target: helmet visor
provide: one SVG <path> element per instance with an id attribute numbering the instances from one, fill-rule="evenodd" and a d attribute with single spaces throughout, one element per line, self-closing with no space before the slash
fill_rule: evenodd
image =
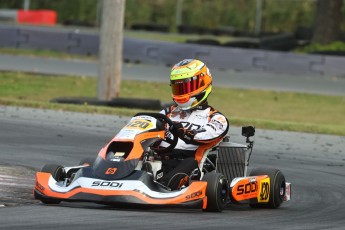
<path id="1" fill-rule="evenodd" d="M 185 79 L 171 81 L 172 94 L 176 96 L 188 94 L 198 89 L 199 87 L 199 77 L 197 76 L 193 76 L 193 77 Z"/>

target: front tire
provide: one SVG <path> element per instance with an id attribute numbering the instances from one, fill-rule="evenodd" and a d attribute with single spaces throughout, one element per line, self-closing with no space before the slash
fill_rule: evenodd
<path id="1" fill-rule="evenodd" d="M 43 172 L 50 173 L 57 182 L 64 180 L 64 179 L 66 176 L 66 174 L 64 170 L 63 166 L 54 164 L 47 164 L 46 166 L 45 164 L 41 170 L 41 172 Z"/>
<path id="2" fill-rule="evenodd" d="M 203 178 L 202 181 L 206 181 L 207 183 L 206 193 L 207 199 L 207 206 L 205 210 L 203 211 L 212 212 L 221 212 L 225 207 L 226 206 L 229 193 L 229 188 L 228 181 L 225 176 L 219 173 L 211 172 L 213 173 L 206 173 Z"/>
<path id="3" fill-rule="evenodd" d="M 285 183 L 285 178 L 283 174 L 280 170 L 276 169 L 268 168 L 256 168 L 251 171 L 250 176 L 267 175 L 270 179 L 270 183 L 269 202 L 267 203 L 257 203 L 257 199 L 251 199 L 249 205 L 253 208 L 268 208 L 275 209 L 279 207 L 283 202 L 283 198 L 284 200 L 286 186 Z"/>
<path id="4" fill-rule="evenodd" d="M 46 166 L 45 164 L 41 170 L 41 172 L 43 172 L 50 173 L 52 176 L 57 182 L 62 181 L 63 181 L 66 176 L 63 166 L 54 164 L 47 164 Z M 58 204 L 62 201 L 59 200 L 46 198 L 40 198 L 41 202 L 45 203 L 46 204 Z"/>

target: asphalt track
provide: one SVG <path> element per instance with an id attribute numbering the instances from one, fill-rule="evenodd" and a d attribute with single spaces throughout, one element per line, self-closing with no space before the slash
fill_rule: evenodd
<path id="1" fill-rule="evenodd" d="M 224 71 L 218 70 L 209 66 L 213 76 L 213 85 L 217 86 L 248 89 L 258 89 L 279 91 L 298 92 L 345 96 L 345 76 L 329 76 L 286 74 L 279 74 L 260 71 L 252 72 Z M 76 60 L 32 57 L 24 56 L 0 55 L 0 71 L 20 71 L 36 73 L 49 74 L 70 75 L 92 77 L 97 76 L 98 64 L 96 61 Z M 155 65 L 133 64 L 124 64 L 122 74 L 123 79 L 130 80 L 138 80 L 160 82 L 168 83 L 170 67 L 159 66 Z"/>
<path id="2" fill-rule="evenodd" d="M 283 204 L 281 208 L 274 210 L 267 209 L 261 210 L 254 210 L 246 206 L 233 206 L 220 213 L 206 213 L 199 210 L 171 209 L 133 209 L 117 208 L 100 205 L 84 203 L 78 204 L 63 203 L 59 205 L 45 205 L 33 200 L 31 192 L 34 185 L 34 172 L 47 163 L 58 163 L 66 166 L 77 164 L 81 158 L 95 156 L 99 150 L 126 122 L 128 118 L 122 117 L 65 112 L 0 106 L 0 229 L 139 229 L 344 229 L 345 221 L 345 197 L 344 193 L 345 183 L 345 137 L 289 132 L 263 130 L 257 129 L 255 143 L 250 167 L 263 166 L 279 168 L 285 175 L 286 179 L 293 184 L 291 201 Z M 239 128 L 231 126 L 230 133 L 232 141 L 243 143 Z"/>

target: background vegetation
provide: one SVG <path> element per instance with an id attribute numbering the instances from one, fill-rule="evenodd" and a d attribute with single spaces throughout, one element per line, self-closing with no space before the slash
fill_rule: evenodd
<path id="1" fill-rule="evenodd" d="M 216 30 L 222 34 L 246 37 L 249 36 L 254 36 L 256 21 L 257 4 L 259 0 L 148 0 L 126 0 L 125 19 L 125 29 L 142 28 L 155 28 L 154 30 L 160 29 L 165 32 L 176 32 L 187 31 L 202 34 L 208 34 L 207 29 L 211 30 L 214 35 Z M 342 15 L 345 15 L 345 5 L 342 0 L 261 0 L 262 4 L 262 10 L 260 35 L 264 36 L 272 33 L 287 32 L 294 33 L 297 40 L 306 40 L 319 44 L 307 49 L 308 51 L 319 48 L 323 50 L 320 44 L 324 45 L 337 41 L 345 42 L 345 32 L 340 32 L 345 30 L 345 22 Z M 59 23 L 65 25 L 94 26 L 99 26 L 101 16 L 102 0 L 31 0 L 30 9 L 51 9 L 57 11 Z M 17 9 L 23 8 L 24 0 L 13 0 L 9 1 L 0 1 L 0 8 Z M 181 12 L 181 24 L 177 25 L 176 15 L 178 2 L 182 3 Z M 337 45 L 331 49 L 344 50 L 341 46 Z M 184 31 L 181 27 L 185 27 Z"/>
<path id="2" fill-rule="evenodd" d="M 255 24 L 256 0 L 216 0 L 183 0 L 182 21 L 184 25 L 195 26 L 200 26 L 208 28 L 223 27 L 231 27 L 245 31 L 253 31 Z M 263 31 L 268 31 L 272 32 L 279 31 L 293 31 L 299 26 L 312 26 L 315 10 L 316 1 L 310 0 L 265 0 L 263 8 L 263 20 L 262 27 Z M 50 9 L 58 11 L 58 20 L 60 24 L 69 23 L 77 23 L 85 25 L 99 25 L 100 4 L 98 0 L 31 0 L 30 9 Z M 175 20 L 177 0 L 126 0 L 126 6 L 125 23 L 127 28 L 136 23 L 151 23 L 169 25 L 172 30 L 175 28 Z M 10 1 L 0 1 L 0 8 L 19 9 L 23 7 L 23 0 L 14 0 Z"/>

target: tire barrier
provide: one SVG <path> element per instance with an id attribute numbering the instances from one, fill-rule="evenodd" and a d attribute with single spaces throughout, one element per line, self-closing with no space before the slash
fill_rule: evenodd
<path id="1" fill-rule="evenodd" d="M 132 24 L 130 28 L 132 29 L 130 30 L 139 30 L 152 31 L 168 33 L 170 29 L 168 25 L 159 24 L 147 23 L 134 23 L 136 24 Z"/>
<path id="2" fill-rule="evenodd" d="M 125 38 L 123 45 L 123 58 L 124 62 L 137 63 L 153 64 L 172 67 L 172 65 L 185 58 L 195 58 L 203 60 L 212 69 L 247 71 L 264 71 L 289 74 L 319 75 L 334 76 L 345 76 L 345 58 L 341 57 L 318 54 L 311 55 L 265 50 L 259 48 L 270 43 L 262 38 L 260 42 L 250 42 L 239 44 L 242 48 L 231 47 L 236 45 L 230 43 L 226 46 L 205 45 L 188 43 L 177 43 L 148 40 L 144 40 L 132 38 Z M 75 29 L 25 26 L 10 26 L 0 25 L 0 47 L 28 48 L 29 49 L 46 49 L 75 54 L 94 55 L 98 55 L 99 45 L 99 37 L 98 32 L 92 31 L 82 31 Z M 270 46 L 271 50 L 278 46 L 289 47 L 293 41 L 290 34 L 278 35 L 270 39 L 276 44 Z M 245 47 L 250 49 L 243 49 Z"/>
<path id="3" fill-rule="evenodd" d="M 68 104 L 89 105 L 102 106 L 115 107 L 130 108 L 143 109 L 150 110 L 154 110 L 154 111 L 163 109 L 163 105 L 160 100 L 151 99 L 129 98 L 115 98 L 109 101 L 104 100 L 99 100 L 96 98 L 65 98 L 61 97 L 63 98 L 56 98 L 51 100 L 51 102 L 58 103 Z"/>
<path id="4" fill-rule="evenodd" d="M 285 51 L 289 51 L 293 49 L 297 46 L 297 39 L 296 39 L 294 34 L 290 33 L 283 33 L 281 34 L 280 34 L 269 36 L 264 37 L 260 39 L 260 43 L 259 48 L 261 49 L 268 50 Z"/>
<path id="5" fill-rule="evenodd" d="M 240 39 L 242 40 L 237 40 L 224 43 L 223 46 L 228 47 L 244 48 L 249 49 L 259 49 L 260 45 L 260 42 L 256 39 Z"/>
<path id="6" fill-rule="evenodd" d="M 187 43 L 198 44 L 205 45 L 220 46 L 221 44 L 220 42 L 214 39 L 189 39 L 185 42 Z"/>

